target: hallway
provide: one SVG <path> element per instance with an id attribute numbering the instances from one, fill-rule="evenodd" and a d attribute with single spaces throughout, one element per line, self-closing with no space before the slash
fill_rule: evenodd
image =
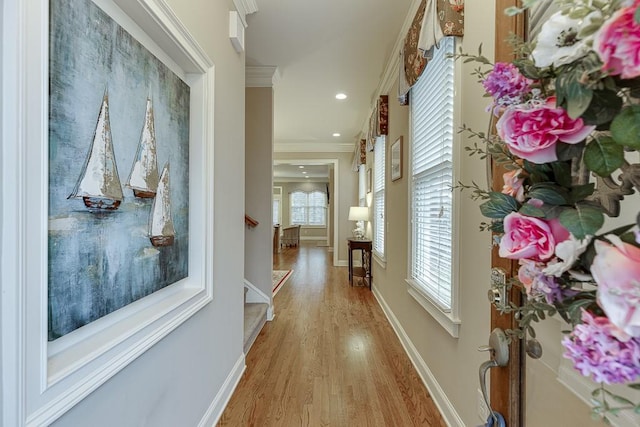
<path id="1" fill-rule="evenodd" d="M 276 317 L 264 327 L 246 358 L 246 370 L 220 421 L 219 426 L 445 426 L 432 400 L 373 295 L 366 287 L 348 285 L 347 267 L 332 267 L 328 248 L 316 246 L 316 242 L 304 242 L 299 249 L 289 248 L 274 257 L 274 269 L 293 269 L 293 273 L 275 298 Z"/>

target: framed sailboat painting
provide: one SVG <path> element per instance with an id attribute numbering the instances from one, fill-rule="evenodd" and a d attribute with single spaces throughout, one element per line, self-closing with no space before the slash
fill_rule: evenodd
<path id="1" fill-rule="evenodd" d="M 4 187 L 1 221 L 3 233 L 1 256 L 2 270 L 2 315 L 1 334 L 10 343 L 2 357 L 18 370 L 3 379 L 9 396 L 25 411 L 5 414 L 11 425 L 48 425 L 211 302 L 213 295 L 213 183 L 214 63 L 162 0 L 29 0 L 28 7 L 8 8 L 0 19 L 18 35 L 4 42 L 3 53 L 17 60 L 7 63 L 6 87 L 12 91 L 2 112 L 6 140 L 14 142 L 3 151 L 1 179 L 14 185 Z"/>
<path id="2" fill-rule="evenodd" d="M 90 0 L 57 0 L 50 5 L 49 239 L 49 339 L 54 340 L 188 276 L 189 212 L 189 122 L 190 87 L 106 13 Z M 158 165 L 166 165 L 161 179 Z"/>

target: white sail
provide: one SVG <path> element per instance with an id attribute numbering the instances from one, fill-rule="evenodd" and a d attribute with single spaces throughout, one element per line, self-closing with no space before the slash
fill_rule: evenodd
<path id="1" fill-rule="evenodd" d="M 107 199 L 119 202 L 123 200 L 123 194 L 115 160 L 109 117 L 108 95 L 105 93 L 102 103 L 91 147 L 85 164 L 75 188 L 69 198 L 75 197 Z"/>
<path id="2" fill-rule="evenodd" d="M 154 118 L 152 102 L 150 98 L 147 97 L 145 117 L 144 122 L 136 155 L 126 186 L 134 190 L 134 194 L 139 197 L 153 197 L 159 184 L 156 147 L 156 139 L 154 125 Z"/>
<path id="3" fill-rule="evenodd" d="M 169 169 L 168 162 L 163 169 L 160 177 L 156 195 L 151 210 L 149 232 L 152 243 L 156 246 L 167 246 L 172 244 L 175 231 L 171 214 L 170 188 Z"/>

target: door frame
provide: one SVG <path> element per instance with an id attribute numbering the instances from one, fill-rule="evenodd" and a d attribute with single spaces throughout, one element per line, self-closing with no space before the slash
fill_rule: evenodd
<path id="1" fill-rule="evenodd" d="M 525 426 L 525 363 L 524 340 L 514 339 L 510 345 L 509 362 L 507 366 L 491 369 L 490 393 L 491 408 L 504 416 L 507 426 Z M 513 49 L 506 41 L 510 35 L 514 34 L 520 37 L 524 37 L 526 28 L 526 14 L 521 14 L 511 17 L 505 15 L 504 10 L 508 7 L 521 5 L 520 0 L 496 0 L 495 21 L 495 62 L 510 62 L 513 58 Z M 501 314 L 497 308 L 492 303 L 491 308 L 491 331 L 495 328 L 508 329 L 514 329 L 518 327 L 517 321 L 513 313 Z M 517 263 L 512 260 L 498 257 L 498 247 L 494 245 L 492 249 L 491 266 L 503 269 L 506 273 L 507 280 L 517 274 Z M 502 178 L 504 171 L 498 165 L 491 163 L 492 178 L 492 187 L 494 191 L 501 191 L 503 185 Z M 517 305 L 521 305 L 521 293 L 519 287 L 513 286 L 507 294 L 507 299 Z"/>

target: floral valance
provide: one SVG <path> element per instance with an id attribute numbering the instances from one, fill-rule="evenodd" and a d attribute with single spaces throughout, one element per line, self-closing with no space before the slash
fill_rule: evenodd
<path id="1" fill-rule="evenodd" d="M 365 139 L 361 139 L 356 145 L 354 154 L 354 158 L 352 168 L 353 172 L 358 172 L 360 165 L 366 164 L 366 149 L 367 143 Z"/>
<path id="2" fill-rule="evenodd" d="M 415 84 L 424 69 L 432 51 L 432 47 L 438 43 L 445 36 L 464 36 L 464 0 L 423 0 L 420 4 L 417 12 L 407 34 L 401 55 L 402 62 L 399 77 L 399 90 L 398 97 L 401 104 L 405 106 L 408 102 L 407 94 L 411 86 Z"/>
<path id="3" fill-rule="evenodd" d="M 366 140 L 368 150 L 372 151 L 375 144 L 375 139 L 379 136 L 388 134 L 388 95 L 381 95 L 377 101 L 369 121 L 369 128 Z"/>

